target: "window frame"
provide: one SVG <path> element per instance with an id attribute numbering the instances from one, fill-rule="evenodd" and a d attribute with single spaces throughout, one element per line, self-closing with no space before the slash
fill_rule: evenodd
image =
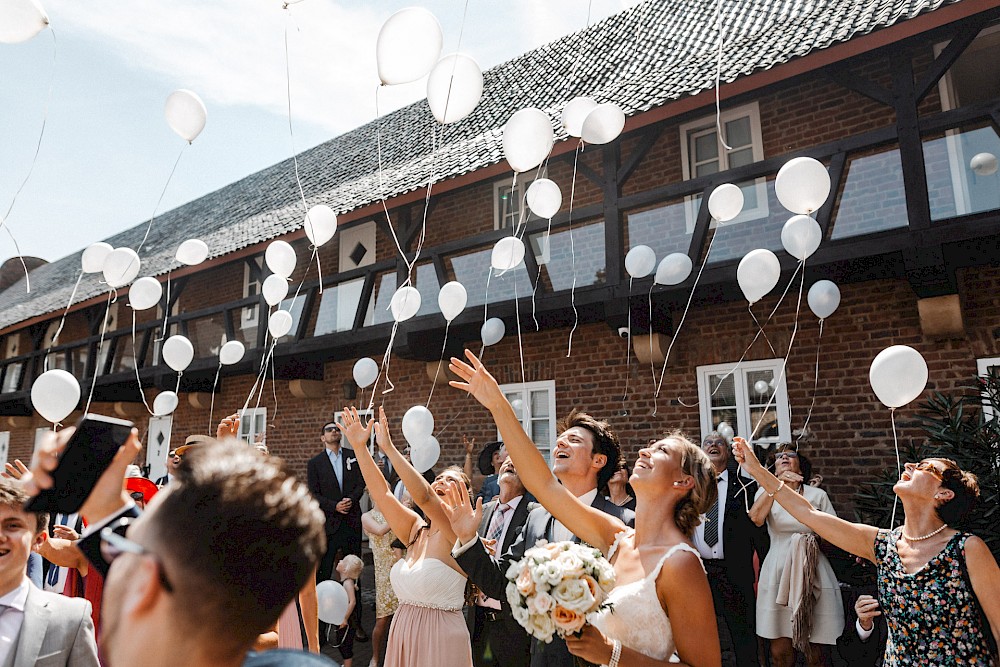
<path id="1" fill-rule="evenodd" d="M 243 262 L 242 298 L 246 299 L 252 296 L 260 297 L 262 285 L 261 274 L 263 267 L 262 257 L 258 256 L 250 258 Z M 240 311 L 240 329 L 250 329 L 258 326 L 260 314 L 260 306 L 257 304 L 244 307 Z M 249 262 L 257 263 L 257 274 L 255 279 L 253 274 Z M 255 286 L 252 295 L 251 286 Z"/>
<path id="2" fill-rule="evenodd" d="M 711 390 L 709 380 L 711 376 L 728 373 L 733 370 L 737 418 L 737 424 L 732 425 L 736 435 L 751 434 L 754 426 L 750 413 L 750 404 L 746 386 L 746 374 L 753 371 L 770 370 L 777 385 L 773 405 L 778 423 L 778 437 L 746 439 L 753 444 L 768 448 L 779 442 L 792 442 L 792 436 L 790 412 L 785 375 L 781 371 L 784 360 L 780 358 L 762 360 L 744 361 L 734 370 L 736 362 L 700 366 L 696 369 L 699 399 L 699 416 L 702 442 L 714 429 L 712 422 L 712 413 Z"/>
<path id="3" fill-rule="evenodd" d="M 983 357 L 976 359 L 977 369 L 977 378 L 985 377 L 992 366 L 1000 367 L 1000 357 Z M 985 402 L 982 404 L 983 416 L 987 421 L 993 418 L 993 408 Z"/>
<path id="4" fill-rule="evenodd" d="M 543 167 L 534 178 L 520 173 L 512 191 L 517 193 L 517 199 L 527 212 L 524 222 L 542 219 L 530 211 L 526 202 L 526 190 L 536 179 L 547 178 L 547 170 Z M 492 185 L 493 211 L 494 230 L 510 229 L 513 228 L 504 224 L 506 219 L 502 212 L 502 207 L 500 201 L 501 190 L 511 186 L 513 180 L 509 178 L 494 181 Z M 520 220 L 520 210 L 517 218 Z"/>
<path id="5" fill-rule="evenodd" d="M 365 409 L 358 409 L 358 415 L 362 418 L 365 423 L 374 418 L 374 410 L 367 408 Z M 374 428 L 369 437 L 369 450 L 374 457 L 376 449 L 376 438 Z M 343 417 L 344 411 L 340 410 L 334 412 L 333 421 L 339 424 L 343 424 Z M 344 447 L 353 451 L 353 447 L 344 439 Z"/>
<path id="6" fill-rule="evenodd" d="M 263 417 L 263 433 L 266 444 L 267 421 L 267 407 L 258 407 L 256 408 L 247 408 L 239 411 L 240 424 L 238 437 L 252 447 L 255 445 L 255 439 L 258 432 L 256 426 L 258 416 Z"/>
<path id="7" fill-rule="evenodd" d="M 545 449 L 534 443 L 536 447 L 543 456 L 547 464 L 551 464 L 551 456 L 555 446 L 555 442 L 558 435 L 556 431 L 558 419 L 556 415 L 556 396 L 554 380 L 542 380 L 530 382 L 501 384 L 500 388 L 506 397 L 509 393 L 521 392 L 521 400 L 527 409 L 518 417 L 526 434 L 531 434 L 531 424 L 532 418 L 528 411 L 530 407 L 530 392 L 544 390 L 548 392 L 548 406 L 549 414 L 547 418 L 549 423 L 550 441 Z M 502 438 L 497 430 L 497 440 Z M 539 416 L 538 420 L 544 419 Z"/>
<path id="8" fill-rule="evenodd" d="M 679 125 L 679 132 L 683 179 L 686 181 L 694 178 L 690 142 L 693 136 L 710 130 L 717 134 L 717 116 L 713 114 Z M 728 122 L 749 116 L 750 122 L 751 144 L 754 163 L 764 160 L 764 155 L 759 106 L 757 100 L 747 104 L 722 111 L 719 119 L 723 127 Z M 767 218 L 769 214 L 767 183 L 766 176 L 754 180 L 753 184 L 757 198 L 757 206 L 751 209 L 745 209 L 735 218 L 725 224 L 734 224 Z M 685 198 L 685 213 L 687 232 L 692 234 L 697 218 L 700 195 L 691 195 Z M 728 154 L 719 142 L 719 172 L 729 170 Z M 710 229 L 714 229 L 719 223 L 713 217 L 710 221 Z"/>

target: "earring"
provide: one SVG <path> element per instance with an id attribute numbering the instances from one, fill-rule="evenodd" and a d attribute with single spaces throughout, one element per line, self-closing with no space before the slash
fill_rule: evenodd
<path id="1" fill-rule="evenodd" d="M 677 486 L 681 486 L 684 484 L 681 482 L 676 481 L 672 483 L 674 484 L 672 485 Z"/>

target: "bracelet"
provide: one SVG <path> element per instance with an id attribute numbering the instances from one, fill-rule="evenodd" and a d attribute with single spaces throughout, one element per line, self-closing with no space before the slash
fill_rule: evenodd
<path id="1" fill-rule="evenodd" d="M 618 667 L 621 656 L 622 648 L 622 643 L 618 640 L 614 640 L 613 644 L 611 657 L 608 663 L 607 667 Z"/>
<path id="2" fill-rule="evenodd" d="M 768 498 L 773 498 L 785 485 L 785 481 L 783 480 L 782 480 L 776 489 L 771 493 L 767 493 Z"/>

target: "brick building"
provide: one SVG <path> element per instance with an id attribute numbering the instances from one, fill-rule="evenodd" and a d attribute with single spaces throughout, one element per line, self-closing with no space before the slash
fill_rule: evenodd
<path id="1" fill-rule="evenodd" d="M 0 291 L 0 451 L 26 460 L 45 424 L 30 408 L 30 383 L 46 368 L 65 368 L 80 380 L 85 400 L 94 382 L 93 413 L 125 415 L 140 424 L 155 475 L 171 436 L 175 444 L 250 401 L 243 428 L 248 439 L 265 432 L 270 449 L 300 471 L 318 448 L 318 426 L 343 406 L 371 398 L 352 383 L 351 366 L 364 355 L 380 361 L 394 330 L 388 301 L 408 274 L 392 233 L 414 265 L 411 281 L 423 296 L 420 312 L 396 330 L 388 372 L 394 390 L 376 397 L 396 421 L 409 406 L 426 403 L 441 350 L 477 349 L 484 315 L 503 318 L 508 334 L 483 357 L 521 409 L 526 428 L 543 452 L 554 446 L 556 417 L 577 406 L 609 419 L 621 436 L 630 460 L 648 440 L 676 427 L 698 438 L 723 421 L 764 444 L 793 439 L 814 403 L 804 444 L 840 512 L 849 513 L 856 486 L 893 459 L 889 415 L 872 394 L 866 373 L 875 354 L 893 343 L 920 350 L 931 369 L 927 392 L 961 388 L 1000 355 L 1000 176 L 969 167 L 974 154 L 1000 154 L 1000 5 L 996 0 L 741 2 L 725 9 L 720 121 L 732 150 L 720 149 L 715 115 L 716 3 L 653 0 L 485 72 L 484 98 L 471 117 L 439 127 L 424 100 L 299 155 L 307 205 L 328 204 L 340 215 L 337 235 L 317 252 L 323 285 L 302 228 L 304 213 L 289 160 L 158 217 L 142 252 L 142 273 L 170 283 L 159 308 L 133 314 L 123 292 L 113 301 L 98 274 L 84 274 L 56 345 L 52 340 L 80 270 L 80 253 L 32 270 L 30 294 L 19 281 Z M 828 166 L 834 192 L 816 215 L 825 239 L 801 275 L 779 239 L 789 214 L 774 197 L 774 175 L 789 158 L 811 155 Z M 543 174 L 561 187 L 564 204 L 551 223 L 522 213 L 525 185 L 542 172 L 513 176 L 501 153 L 501 128 L 513 112 L 533 105 L 551 116 L 558 140 Z M 291 242 L 299 258 L 284 307 L 295 318 L 292 331 L 277 342 L 262 392 L 250 396 L 268 350 L 264 249 L 276 238 Z M 463 434 L 483 442 L 496 436 L 487 413 L 464 394 L 440 384 L 430 400 L 444 464 L 461 463 Z M 560 109 L 578 94 L 618 103 L 629 117 L 623 135 L 609 145 L 581 147 L 559 124 Z M 732 372 L 758 329 L 735 282 L 738 260 L 753 248 L 772 248 L 782 261 L 780 284 L 751 310 L 762 323 L 791 287 L 742 364 Z M 694 262 L 692 276 L 678 286 L 652 286 L 651 278 L 631 281 L 623 268 L 626 251 L 643 243 L 662 257 L 685 252 Z M 171 417 L 150 418 L 142 401 L 177 386 L 178 377 L 157 358 L 165 315 L 168 334 L 184 334 L 194 343 L 195 360 L 179 379 L 180 405 Z M 834 280 L 842 291 L 841 307 L 820 328 L 803 301 L 784 375 L 780 371 L 795 328 L 798 293 L 820 279 Z M 491 246 L 524 220 L 525 263 L 502 275 L 489 275 Z M 701 203 L 722 183 L 739 183 L 747 199 L 743 214 L 719 225 Z M 437 306 L 437 290 L 449 279 L 464 283 L 469 307 L 447 328 Z M 174 261 L 175 248 L 188 238 L 201 238 L 212 248 L 208 261 L 194 268 Z M 227 340 L 240 340 L 248 347 L 243 362 L 223 368 L 212 398 L 219 348 Z M 112 246 L 137 247 L 146 223 L 106 240 Z M 923 437 L 909 419 L 913 406 L 898 412 L 901 439 Z M 673 342 L 659 398 L 653 398 L 661 362 Z M 689 313 L 679 325 L 695 279 L 701 274 Z"/>

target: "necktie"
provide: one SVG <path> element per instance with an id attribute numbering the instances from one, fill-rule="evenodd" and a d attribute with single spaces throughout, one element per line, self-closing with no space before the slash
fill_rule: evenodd
<path id="1" fill-rule="evenodd" d="M 705 542 L 709 547 L 713 547 L 718 543 L 719 537 L 719 529 L 718 525 L 719 511 L 718 496 L 715 501 L 706 514 L 706 520 L 704 536 Z M 721 477 L 717 477 L 717 484 L 723 481 Z"/>
<path id="2" fill-rule="evenodd" d="M 496 549 L 498 553 L 500 550 L 499 541 L 504 529 L 505 523 L 505 515 L 511 506 L 505 503 L 500 503 L 497 507 L 491 520 L 491 524 L 487 533 L 488 539 L 493 540 L 497 542 Z"/>

